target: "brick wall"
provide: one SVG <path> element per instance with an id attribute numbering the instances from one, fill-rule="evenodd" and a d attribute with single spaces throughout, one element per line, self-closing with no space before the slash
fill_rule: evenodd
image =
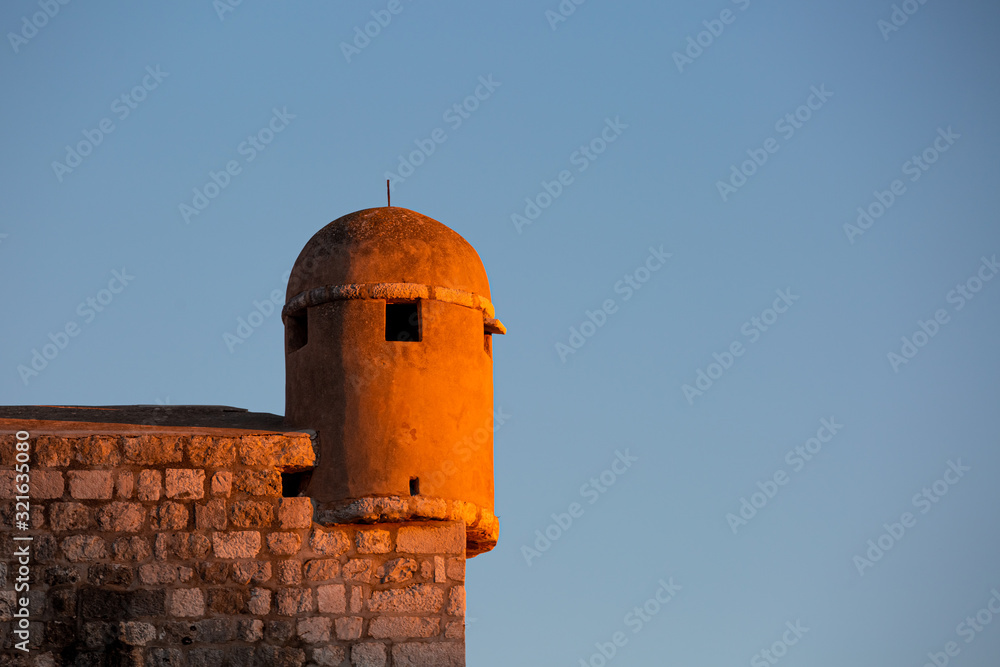
<path id="1" fill-rule="evenodd" d="M 14 436 L 0 436 L 0 665 L 180 667 L 263 666 L 443 667 L 464 665 L 465 525 L 455 521 L 360 524 L 324 526 L 316 523 L 310 498 L 282 498 L 282 473 L 310 469 L 316 461 L 310 436 L 301 433 L 227 436 L 169 433 L 31 435 L 30 530 L 14 530 Z M 14 536 L 32 536 L 29 585 L 31 649 L 27 654 L 14 648 L 18 569 Z"/>

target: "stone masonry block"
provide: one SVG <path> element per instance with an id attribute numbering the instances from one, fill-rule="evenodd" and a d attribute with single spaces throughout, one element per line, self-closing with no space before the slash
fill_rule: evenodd
<path id="1" fill-rule="evenodd" d="M 371 638 L 382 639 L 429 638 L 440 634 L 440 618 L 432 618 L 397 616 L 380 616 L 371 620 L 368 633 Z"/>
<path id="2" fill-rule="evenodd" d="M 389 531 L 380 529 L 362 529 L 357 532 L 356 537 L 357 553 L 372 554 L 390 553 L 391 549 L 391 537 Z"/>
<path id="3" fill-rule="evenodd" d="M 70 494 L 74 499 L 111 499 L 113 494 L 113 476 L 112 471 L 92 470 L 84 471 L 69 471 L 67 474 L 69 478 Z"/>
<path id="4" fill-rule="evenodd" d="M 178 617 L 194 617 L 203 616 L 205 609 L 205 598 L 204 593 L 201 589 L 193 588 L 187 589 L 176 589 L 172 591 L 170 596 L 169 611 L 170 615 Z"/>
<path id="5" fill-rule="evenodd" d="M 464 554 L 466 546 L 466 536 L 464 526 L 458 522 L 400 527 L 397 536 L 396 552 L 400 553 L 421 554 Z"/>
<path id="6" fill-rule="evenodd" d="M 212 534 L 212 547 L 217 558 L 254 558 L 261 549 L 261 534 L 256 531 L 233 531 L 231 532 L 216 532 Z"/>
<path id="7" fill-rule="evenodd" d="M 308 528 L 312 526 L 313 512 L 313 507 L 311 499 L 307 497 L 297 497 L 293 498 L 283 498 L 279 501 L 278 508 L 278 519 L 279 527 L 285 530 L 299 528 Z"/>
<path id="8" fill-rule="evenodd" d="M 235 463 L 236 457 L 234 442 L 232 438 L 205 436 L 192 436 L 187 446 L 190 464 L 197 467 L 230 467 Z"/>
<path id="9" fill-rule="evenodd" d="M 349 550 L 351 543 L 344 530 L 340 529 L 324 530 L 317 529 L 313 530 L 310 540 L 310 545 L 314 551 L 321 554 L 335 556 L 341 555 Z"/>
<path id="10" fill-rule="evenodd" d="M 167 469 L 165 478 L 166 494 L 168 498 L 187 499 L 201 499 L 204 495 L 205 472 L 201 469 Z"/>
<path id="11" fill-rule="evenodd" d="M 137 491 L 139 499 L 145 501 L 154 501 L 159 500 L 162 492 L 162 473 L 157 470 L 142 470 L 139 474 L 137 482 Z"/>
<path id="12" fill-rule="evenodd" d="M 371 611 L 382 612 L 397 612 L 422 613 L 439 612 L 444 602 L 444 592 L 439 588 L 431 584 L 415 584 L 403 588 L 373 591 L 368 601 L 368 607 Z"/>

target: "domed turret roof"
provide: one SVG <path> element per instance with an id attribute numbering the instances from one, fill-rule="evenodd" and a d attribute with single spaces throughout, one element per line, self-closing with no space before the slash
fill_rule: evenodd
<path id="1" fill-rule="evenodd" d="M 288 281 L 287 300 L 309 290 L 327 286 L 381 283 L 406 283 L 448 288 L 472 293 L 489 300 L 490 294 L 487 276 L 479 255 L 463 237 L 445 225 L 425 215 L 401 207 L 383 207 L 361 210 L 338 218 L 318 231 L 305 246 L 296 261 Z"/>

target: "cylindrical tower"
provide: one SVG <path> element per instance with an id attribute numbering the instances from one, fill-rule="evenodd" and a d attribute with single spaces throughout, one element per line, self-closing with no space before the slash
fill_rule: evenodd
<path id="1" fill-rule="evenodd" d="M 457 233 L 434 219 L 403 208 L 387 207 L 358 211 L 335 220 L 315 234 L 299 255 L 290 275 L 283 315 L 286 337 L 286 423 L 316 430 L 320 457 L 307 489 L 329 521 L 402 520 L 413 518 L 462 519 L 467 523 L 469 552 L 472 556 L 495 546 L 498 525 L 493 512 L 493 418 L 492 335 L 506 332 L 495 316 L 485 270 L 475 249 Z"/>

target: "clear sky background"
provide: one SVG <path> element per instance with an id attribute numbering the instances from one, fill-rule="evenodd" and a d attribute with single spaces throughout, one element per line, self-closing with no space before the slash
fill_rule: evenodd
<path id="1" fill-rule="evenodd" d="M 508 417 L 495 434 L 497 549 L 468 563 L 469 665 L 755 666 L 775 663 L 813 667 L 923 665 L 953 641 L 952 666 L 995 667 L 1000 656 L 1000 619 L 984 611 L 1000 584 L 998 412 L 1000 280 L 992 280 L 998 253 L 1000 4 L 983 0 L 907 2 L 881 2 L 584 2 L 558 1 L 505 3 L 411 2 L 324 3 L 247 0 L 225 12 L 208 0 L 161 3 L 68 3 L 37 30 L 26 28 L 39 3 L 13 0 L 0 8 L 3 143 L 0 177 L 1 404 L 224 404 L 283 414 L 284 376 L 281 318 L 265 304 L 312 233 L 342 214 L 384 204 L 386 171 L 399 173 L 392 202 L 443 221 L 476 246 L 490 275 L 494 303 L 510 334 L 495 340 L 495 403 Z M 819 431 L 824 419 L 837 425 L 810 460 L 794 453 Z M 618 452 L 637 460 L 605 478 Z M 578 516 L 564 529 L 555 522 L 575 502 Z"/>

